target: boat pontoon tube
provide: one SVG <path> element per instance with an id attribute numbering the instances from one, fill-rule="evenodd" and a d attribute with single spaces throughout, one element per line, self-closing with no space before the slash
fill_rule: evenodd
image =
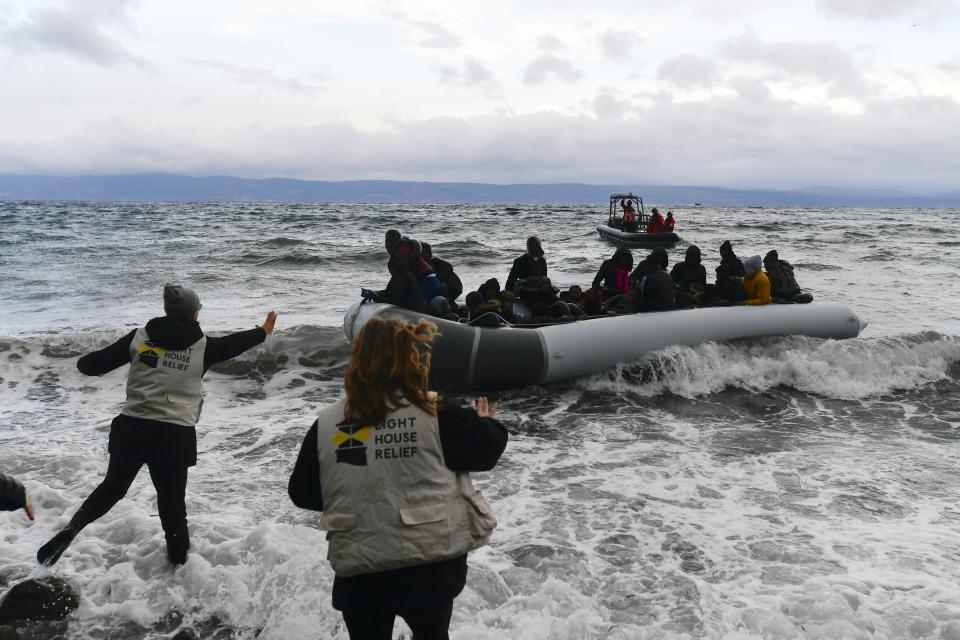
<path id="1" fill-rule="evenodd" d="M 856 337 L 867 324 L 845 305 L 827 302 L 815 302 L 808 304 L 781 304 L 703 308 L 616 316 L 551 325 L 539 328 L 481 328 L 427 316 L 387 304 L 354 304 L 344 317 L 344 333 L 350 341 L 366 321 L 375 316 L 398 316 L 414 322 L 425 318 L 439 327 L 433 348 L 431 383 L 441 389 L 501 389 L 553 382 L 608 370 L 620 363 L 634 361 L 651 352 L 673 345 L 691 346 L 707 342 L 767 336 L 795 335 L 839 339 Z"/>

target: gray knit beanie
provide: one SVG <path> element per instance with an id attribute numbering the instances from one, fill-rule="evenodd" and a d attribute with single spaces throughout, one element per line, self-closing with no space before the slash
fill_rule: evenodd
<path id="1" fill-rule="evenodd" d="M 762 259 L 759 255 L 755 255 L 750 257 L 743 261 L 743 265 L 745 269 L 745 272 L 749 275 L 760 271 L 763 265 Z"/>
<path id="2" fill-rule="evenodd" d="M 176 283 L 168 283 L 164 285 L 163 297 L 165 313 L 170 316 L 191 316 L 202 308 L 199 297 L 193 290 Z"/>

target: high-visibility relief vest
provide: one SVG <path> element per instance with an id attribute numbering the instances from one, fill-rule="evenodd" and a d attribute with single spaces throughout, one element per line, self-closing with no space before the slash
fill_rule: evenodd
<path id="1" fill-rule="evenodd" d="M 328 558 L 338 576 L 346 577 L 436 562 L 457 557 L 485 544 L 496 523 L 487 501 L 474 489 L 469 474 L 451 471 L 444 463 L 437 418 L 412 405 L 392 411 L 380 425 L 366 425 L 344 417 L 345 398 L 321 412 L 318 419 L 318 451 L 321 489 L 324 509 L 320 528 L 327 530 Z"/>
<path id="2" fill-rule="evenodd" d="M 185 426 L 194 426 L 198 421 L 203 404 L 202 381 L 206 336 L 202 337 L 192 345 L 182 350 L 164 349 L 151 341 L 145 329 L 141 328 L 135 333 L 131 346 L 131 364 L 126 385 L 126 401 L 121 413 L 126 416 L 159 421 Z"/>

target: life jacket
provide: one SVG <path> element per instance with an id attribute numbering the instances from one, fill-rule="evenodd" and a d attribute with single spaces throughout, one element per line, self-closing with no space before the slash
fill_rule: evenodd
<path id="1" fill-rule="evenodd" d="M 663 227 L 663 231 L 669 232 L 673 232 L 675 224 L 675 218 L 669 217 L 664 220 Z"/>
<path id="2" fill-rule="evenodd" d="M 650 217 L 646 230 L 647 233 L 657 233 L 662 231 L 663 225 L 663 220 L 662 216 L 658 213 Z"/>
<path id="3" fill-rule="evenodd" d="M 616 288 L 624 293 L 629 292 L 629 277 L 630 271 L 626 266 L 618 265 L 614 267 L 615 271 L 614 271 L 616 283 Z"/>
<path id="4" fill-rule="evenodd" d="M 635 218 L 634 214 L 630 210 L 624 214 L 623 221 L 625 226 L 631 226 L 634 224 Z"/>
<path id="5" fill-rule="evenodd" d="M 130 346 L 131 362 L 126 388 L 126 401 L 121 413 L 127 416 L 164 422 L 184 426 L 195 426 L 199 418 L 203 404 L 202 389 L 202 377 L 204 373 L 204 355 L 207 338 L 203 336 L 191 346 L 181 350 L 164 349 L 151 341 L 146 329 L 140 328 L 136 332 Z"/>
<path id="6" fill-rule="evenodd" d="M 345 577 L 437 562 L 457 557 L 485 544 L 496 522 L 486 501 L 473 487 L 468 473 L 453 472 L 445 466 L 437 418 L 412 405 L 391 411 L 380 425 L 366 425 L 344 418 L 345 398 L 320 412 L 317 423 L 320 481 L 324 510 L 320 525 L 327 533 L 329 559 L 337 576 Z"/>

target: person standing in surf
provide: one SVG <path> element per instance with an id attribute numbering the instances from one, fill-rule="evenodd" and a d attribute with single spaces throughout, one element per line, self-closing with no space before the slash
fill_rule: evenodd
<path id="1" fill-rule="evenodd" d="M 202 305 L 197 294 L 184 286 L 168 283 L 163 290 L 165 316 L 154 318 L 143 327 L 132 331 L 110 346 L 79 358 L 77 366 L 83 375 L 99 376 L 130 363 L 126 387 L 126 401 L 119 415 L 112 420 L 109 441 L 109 461 L 106 477 L 83 503 L 66 526 L 38 550 L 37 560 L 48 567 L 56 562 L 83 528 L 104 515 L 125 495 L 142 466 L 146 464 L 157 493 L 158 510 L 165 536 L 169 561 L 174 564 L 185 564 L 190 545 L 186 514 L 185 496 L 188 468 L 197 464 L 196 426 L 202 407 L 202 377 L 211 366 L 230 359 L 262 343 L 275 326 L 276 313 L 270 310 L 262 326 L 221 337 L 206 337 L 197 320 Z"/>
<path id="2" fill-rule="evenodd" d="M 397 318 L 373 318 L 365 323 L 353 343 L 352 357 L 344 377 L 345 397 L 322 411 L 306 435 L 288 485 L 289 496 L 297 507 L 324 512 L 319 525 L 327 531 L 328 556 L 335 573 L 332 594 L 333 607 L 341 611 L 351 639 L 389 640 L 397 615 L 406 621 L 417 640 L 446 640 L 454 601 L 465 586 L 468 552 L 486 543 L 496 523 L 488 504 L 473 487 L 468 472 L 492 470 L 506 447 L 508 430 L 494 418 L 498 408 L 482 397 L 467 407 L 442 404 L 437 395 L 427 390 L 430 361 L 429 346 L 438 328 L 425 320 L 414 325 Z"/>

